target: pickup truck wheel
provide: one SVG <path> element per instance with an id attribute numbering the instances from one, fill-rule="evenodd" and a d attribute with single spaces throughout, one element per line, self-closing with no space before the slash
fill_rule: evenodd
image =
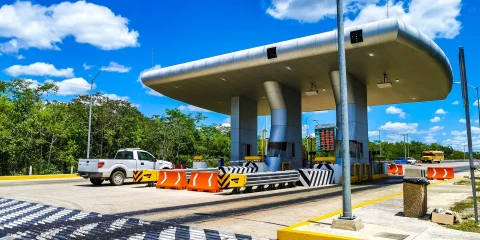
<path id="1" fill-rule="evenodd" d="M 102 184 L 104 181 L 104 179 L 98 179 L 90 178 L 90 181 L 92 184 L 97 186 Z"/>
<path id="2" fill-rule="evenodd" d="M 113 186 L 118 186 L 123 185 L 125 177 L 125 176 L 122 171 L 117 171 L 113 173 L 110 178 L 110 184 Z"/>

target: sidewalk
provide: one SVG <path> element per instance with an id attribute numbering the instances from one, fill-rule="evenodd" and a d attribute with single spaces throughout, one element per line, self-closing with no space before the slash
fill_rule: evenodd
<path id="1" fill-rule="evenodd" d="M 449 229 L 428 220 L 431 211 L 435 208 L 448 208 L 455 202 L 465 199 L 471 195 L 471 186 L 453 185 L 453 183 L 460 180 L 466 173 L 458 173 L 456 179 L 449 181 L 432 181 L 432 183 L 428 188 L 428 211 L 426 216 L 420 219 L 404 217 L 403 212 L 403 197 L 402 193 L 397 193 L 357 205 L 353 212 L 355 216 L 362 218 L 366 227 L 358 232 L 334 229 L 330 228 L 333 219 L 338 218 L 341 211 L 334 212 L 312 220 L 294 225 L 280 230 L 278 236 L 280 240 L 287 239 L 398 239 L 480 239 L 480 234 L 465 232 Z"/>

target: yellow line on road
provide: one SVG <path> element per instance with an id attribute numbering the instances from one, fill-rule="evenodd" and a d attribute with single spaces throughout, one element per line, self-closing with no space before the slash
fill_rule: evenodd
<path id="1" fill-rule="evenodd" d="M 53 175 L 34 175 L 14 176 L 0 176 L 0 180 L 23 180 L 42 179 L 53 179 L 72 178 L 79 178 L 79 176 L 75 174 L 57 174 Z"/>

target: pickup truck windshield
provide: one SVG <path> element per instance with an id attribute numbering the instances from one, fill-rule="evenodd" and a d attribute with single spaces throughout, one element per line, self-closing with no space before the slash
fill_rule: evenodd
<path id="1" fill-rule="evenodd" d="M 116 153 L 115 159 L 134 159 L 133 154 L 133 152 L 131 151 L 120 151 Z"/>

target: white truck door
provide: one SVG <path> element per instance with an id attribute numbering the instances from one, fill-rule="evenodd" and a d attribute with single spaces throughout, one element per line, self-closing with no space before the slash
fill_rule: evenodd
<path id="1" fill-rule="evenodd" d="M 154 157 L 148 153 L 147 152 L 139 151 L 137 151 L 139 160 L 138 162 L 140 165 L 139 167 L 137 164 L 137 169 L 141 170 L 145 170 L 154 169 L 155 161 Z"/>

